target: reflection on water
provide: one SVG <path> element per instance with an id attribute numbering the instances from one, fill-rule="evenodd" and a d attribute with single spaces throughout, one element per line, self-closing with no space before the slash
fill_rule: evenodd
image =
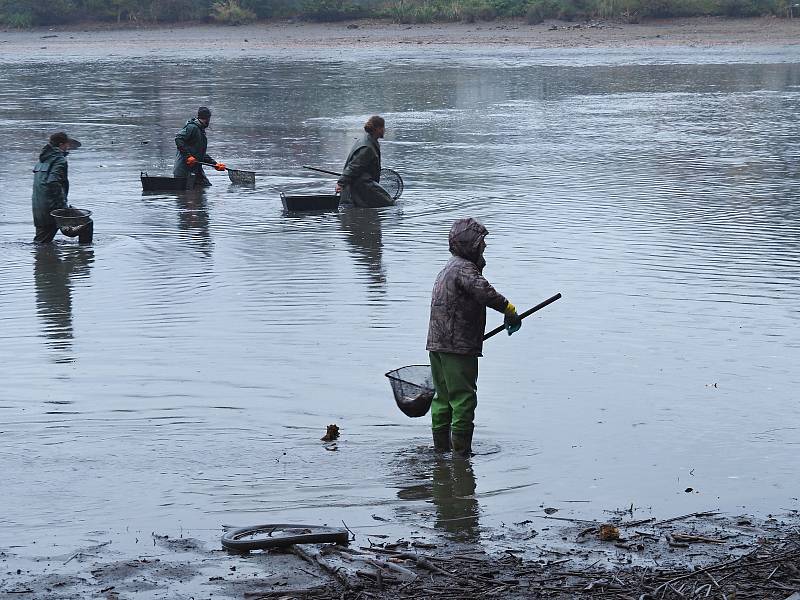
<path id="1" fill-rule="evenodd" d="M 210 231 L 210 222 L 205 189 L 198 189 L 175 194 L 176 203 L 178 210 L 178 229 L 189 234 L 187 243 L 206 257 L 211 257 L 213 246 Z"/>
<path id="2" fill-rule="evenodd" d="M 432 486 L 433 501 L 436 508 L 436 527 L 452 536 L 455 540 L 467 542 L 477 542 L 479 538 L 478 502 L 475 496 L 476 486 L 473 465 L 470 461 L 437 456 L 432 471 Z"/>
<path id="3" fill-rule="evenodd" d="M 463 542 L 479 542 L 479 516 L 480 508 L 476 493 L 477 488 L 474 470 L 476 466 L 472 461 L 452 458 L 449 453 L 435 453 L 427 449 L 419 449 L 419 453 L 412 459 L 405 459 L 400 462 L 398 470 L 406 480 L 413 481 L 413 485 L 400 484 L 397 494 L 399 501 L 414 503 L 432 503 L 435 509 L 434 528 L 450 539 Z"/>
<path id="4" fill-rule="evenodd" d="M 357 265 L 365 271 L 371 289 L 383 291 L 386 280 L 382 258 L 382 250 L 383 246 L 381 224 L 383 209 L 368 209 L 356 207 L 346 207 L 340 210 L 339 220 L 354 259 Z"/>
<path id="5" fill-rule="evenodd" d="M 738 50 L 713 54 L 718 64 L 703 64 L 708 54 L 686 50 L 643 65 L 617 50 L 532 52 L 519 61 L 497 56 L 411 54 L 403 61 L 381 52 L 315 60 L 285 55 L 195 63 L 179 59 L 21 64 L 5 60 L 0 78 L 4 202 L 0 203 L 0 365 L 0 471 L 7 474 L 0 544 L 28 544 L 40 526 L 65 543 L 96 529 L 207 527 L 263 521 L 347 523 L 403 533 L 410 528 L 469 540 L 543 505 L 593 520 L 603 510 L 636 504 L 664 516 L 709 509 L 768 511 L 795 505 L 796 445 L 784 426 L 798 420 L 800 290 L 798 165 L 800 57 L 760 55 L 745 65 Z M 424 361 L 431 285 L 448 258 L 447 230 L 457 217 L 480 218 L 490 230 L 486 275 L 520 308 L 562 291 L 564 299 L 527 320 L 520 334 L 488 340 L 481 361 L 473 466 L 429 455 L 429 421 L 399 414 L 383 372 Z M 331 191 L 333 180 L 305 172 L 300 165 L 337 166 L 368 115 L 385 115 L 389 133 L 382 146 L 383 163 L 400 171 L 407 186 L 397 207 L 294 215 L 282 212 L 279 190 Z M 31 250 L 30 179 L 11 174 L 27 173 L 44 134 L 61 128 L 84 141 L 70 157 L 71 201 L 92 210 L 102 230 L 91 249 L 68 244 Z M 221 161 L 258 172 L 255 189 L 230 185 L 225 174 L 208 172 L 214 187 L 191 194 L 142 194 L 138 173 L 171 174 L 175 131 L 203 98 L 215 114 L 208 150 Z M 336 453 L 324 450 L 318 439 L 333 421 L 343 429 Z M 56 95 L 47 85 L 55 79 L 71 81 Z M 70 411 L 54 412 L 52 403 L 70 400 Z M 2 531 L 22 532 L 28 539 L 11 541 Z"/>
<path id="6" fill-rule="evenodd" d="M 41 331 L 48 344 L 55 351 L 54 362 L 74 362 L 72 350 L 73 332 L 73 313 L 72 290 L 76 282 L 88 278 L 94 259 L 94 249 L 81 245 L 65 245 L 53 243 L 44 245 L 34 245 L 34 273 L 37 313 L 41 321 Z"/>

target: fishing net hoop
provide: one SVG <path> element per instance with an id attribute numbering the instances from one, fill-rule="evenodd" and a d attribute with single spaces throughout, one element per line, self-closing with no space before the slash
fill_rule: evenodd
<path id="1" fill-rule="evenodd" d="M 399 199 L 402 194 L 404 188 L 404 184 L 402 178 L 399 173 L 392 169 L 386 168 L 382 168 L 380 172 L 380 180 L 379 185 L 395 200 Z"/>
<path id="2" fill-rule="evenodd" d="M 227 549 L 239 552 L 245 552 L 258 549 L 267 549 L 288 546 L 294 544 L 335 543 L 346 545 L 349 540 L 349 534 L 346 529 L 315 525 L 285 524 L 266 524 L 240 528 L 226 532 L 221 539 L 222 545 Z"/>
<path id="3" fill-rule="evenodd" d="M 410 417 L 421 417 L 428 413 L 435 393 L 430 365 L 409 365 L 387 372 L 385 375 L 390 381 L 396 404 L 404 414 Z"/>

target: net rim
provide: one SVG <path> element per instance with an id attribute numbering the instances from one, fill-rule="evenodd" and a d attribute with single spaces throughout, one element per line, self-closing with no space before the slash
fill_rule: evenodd
<path id="1" fill-rule="evenodd" d="M 384 181 L 384 175 L 396 178 L 396 186 L 397 188 L 394 193 L 390 193 L 383 185 L 379 183 L 394 200 L 398 200 L 404 191 L 404 183 L 402 177 L 396 170 L 389 168 L 381 168 L 379 178 Z"/>
<path id="2" fill-rule="evenodd" d="M 399 381 L 404 382 L 408 382 L 397 375 L 398 371 L 411 367 L 425 367 L 430 369 L 431 365 L 429 364 L 413 364 L 409 365 L 406 365 L 389 371 L 385 373 L 385 376 L 391 380 Z M 419 385 L 417 384 L 412 384 L 413 385 Z"/>

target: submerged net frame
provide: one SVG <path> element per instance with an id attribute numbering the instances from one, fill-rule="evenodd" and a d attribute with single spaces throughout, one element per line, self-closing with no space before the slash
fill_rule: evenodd
<path id="1" fill-rule="evenodd" d="M 399 199 L 402 194 L 404 187 L 403 181 L 400 175 L 392 169 L 382 168 L 380 171 L 380 178 L 379 185 L 395 200 Z"/>

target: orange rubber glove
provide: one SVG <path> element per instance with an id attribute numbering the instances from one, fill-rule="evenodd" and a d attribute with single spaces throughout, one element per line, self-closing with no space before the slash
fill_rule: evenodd
<path id="1" fill-rule="evenodd" d="M 199 162 L 194 156 L 190 155 L 185 161 L 187 165 L 191 167 L 195 165 Z"/>
<path id="2" fill-rule="evenodd" d="M 224 171 L 226 170 L 226 166 L 224 163 L 218 162 L 214 165 L 214 168 L 218 171 Z"/>

